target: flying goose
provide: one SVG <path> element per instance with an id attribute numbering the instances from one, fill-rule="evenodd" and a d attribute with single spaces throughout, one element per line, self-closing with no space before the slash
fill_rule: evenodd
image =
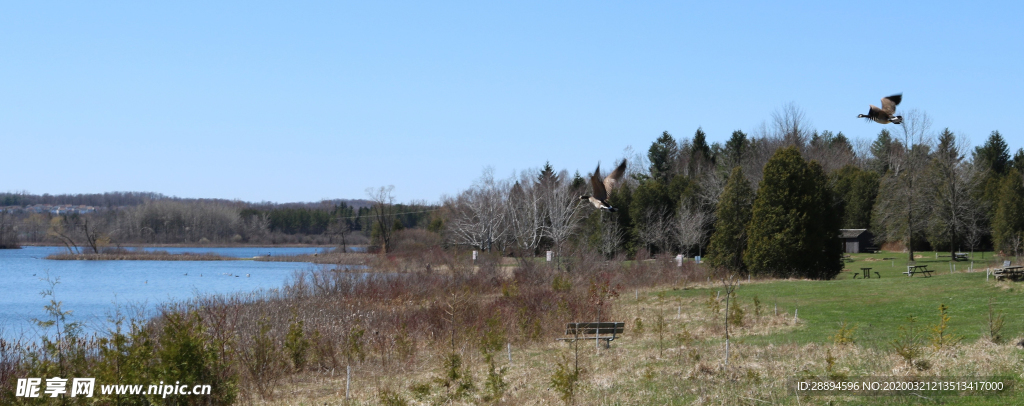
<path id="1" fill-rule="evenodd" d="M 881 101 L 882 107 L 880 108 L 870 104 L 869 112 L 867 115 L 859 113 L 858 118 L 865 118 L 870 121 L 872 120 L 878 123 L 883 124 L 893 123 L 894 124 L 901 124 L 903 119 L 902 116 L 895 115 L 896 106 L 901 103 L 902 93 L 882 98 Z"/>
<path id="2" fill-rule="evenodd" d="M 600 176 L 600 163 L 597 167 L 591 177 L 590 181 L 593 191 L 593 196 L 585 195 L 578 197 L 582 200 L 587 200 L 599 209 L 604 209 L 614 213 L 618 210 L 607 203 L 608 196 L 624 175 L 626 167 L 626 163 L 625 159 L 621 164 L 606 177 L 602 180 Z"/>

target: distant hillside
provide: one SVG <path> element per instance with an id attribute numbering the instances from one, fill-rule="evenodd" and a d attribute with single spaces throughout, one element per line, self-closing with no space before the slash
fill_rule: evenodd
<path id="1" fill-rule="evenodd" d="M 265 202 L 249 202 L 225 199 L 179 198 L 153 192 L 114 192 L 83 194 L 60 194 L 56 195 L 46 194 L 41 195 L 24 192 L 2 192 L 0 196 L 0 207 L 44 205 L 57 206 L 68 205 L 77 206 L 82 205 L 103 208 L 138 206 L 147 202 L 166 200 L 184 202 L 213 202 L 246 208 L 254 208 L 266 210 L 276 208 L 303 208 L 312 209 L 327 206 L 339 205 L 343 203 L 355 209 L 372 206 L 372 202 L 362 199 L 335 199 L 316 202 L 289 202 L 285 203 Z"/>

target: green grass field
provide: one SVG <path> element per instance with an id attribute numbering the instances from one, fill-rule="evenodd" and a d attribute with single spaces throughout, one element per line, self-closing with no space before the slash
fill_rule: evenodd
<path id="1" fill-rule="evenodd" d="M 802 323 L 801 328 L 785 333 L 747 338 L 751 344 L 768 343 L 824 343 L 838 330 L 842 321 L 857 325 L 857 344 L 872 348 L 885 348 L 894 337 L 900 325 L 907 324 L 908 316 L 915 316 L 919 326 L 934 324 L 938 321 L 940 304 L 947 305 L 951 329 L 969 342 L 988 334 L 988 306 L 991 298 L 994 312 L 1004 314 L 1004 337 L 1016 337 L 1024 333 L 1024 287 L 1020 283 L 1004 282 L 998 283 L 992 278 L 986 281 L 985 265 L 979 260 L 975 262 L 975 272 L 966 273 L 971 261 L 957 261 L 957 272 L 950 274 L 949 258 L 935 259 L 933 252 L 923 252 L 916 262 L 936 271 L 929 277 L 917 274 L 912 277 L 905 275 L 907 261 L 906 254 L 889 253 L 871 254 L 856 254 L 845 265 L 852 272 L 844 272 L 834 281 L 778 281 L 744 284 L 737 290 L 740 306 L 753 308 L 752 300 L 756 295 L 768 312 L 774 313 L 774 304 L 778 304 L 779 312 L 797 313 Z M 709 294 L 705 288 L 670 292 L 687 297 L 704 297 Z M 853 278 L 852 273 L 871 266 L 871 279 Z M 899 258 L 894 260 L 871 260 L 882 258 Z M 984 256 L 991 261 L 991 252 Z"/>

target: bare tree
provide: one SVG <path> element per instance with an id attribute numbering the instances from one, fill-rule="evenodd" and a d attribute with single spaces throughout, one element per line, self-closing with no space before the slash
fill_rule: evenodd
<path id="1" fill-rule="evenodd" d="M 377 189 L 367 187 L 366 192 L 369 198 L 373 203 L 370 211 L 373 223 L 378 226 L 379 237 L 381 245 L 381 253 L 385 254 L 391 250 L 391 240 L 394 229 L 394 224 L 396 217 L 394 209 L 393 185 L 378 187 Z"/>
<path id="2" fill-rule="evenodd" d="M 68 224 L 66 216 L 56 216 L 51 219 L 49 228 L 47 233 L 48 235 L 57 239 L 66 247 L 69 253 L 80 253 L 78 246 L 73 237 L 74 226 Z"/>
<path id="3" fill-rule="evenodd" d="M 545 185 L 541 191 L 541 198 L 548 222 L 543 229 L 542 235 L 551 239 L 555 244 L 556 257 L 560 257 L 562 245 L 575 233 L 583 217 L 582 209 L 585 205 L 580 204 L 579 196 L 581 191 L 574 189 L 568 179 L 568 173 L 564 170 L 559 173 L 556 180 L 549 185 Z M 560 267 L 560 259 L 556 259 L 556 266 Z"/>
<path id="4" fill-rule="evenodd" d="M 973 258 L 974 252 L 980 245 L 983 238 L 990 232 L 987 226 L 987 219 L 988 207 L 983 200 L 979 200 L 978 206 L 966 212 L 965 221 L 966 228 L 964 237 L 966 242 L 971 250 L 971 258 Z"/>
<path id="5" fill-rule="evenodd" d="M 810 127 L 803 110 L 792 101 L 772 113 L 772 123 L 771 128 L 774 132 L 774 136 L 781 139 L 786 146 L 795 146 L 803 153 L 810 136 L 814 131 Z"/>
<path id="6" fill-rule="evenodd" d="M 106 245 L 110 242 L 110 238 L 104 230 L 102 223 L 94 220 L 91 225 L 88 217 L 83 217 L 80 225 L 82 232 L 94 254 L 100 253 L 100 248 Z"/>
<path id="7" fill-rule="evenodd" d="M 889 170 L 881 180 L 881 187 L 874 214 L 876 235 L 887 241 L 902 241 L 906 244 L 909 260 L 914 261 L 913 241 L 915 234 L 920 233 L 927 224 L 931 203 L 927 198 L 927 167 L 932 141 L 929 132 L 931 121 L 926 112 L 915 110 L 904 113 L 904 122 L 896 128 L 894 140 L 889 157 Z"/>
<path id="8" fill-rule="evenodd" d="M 718 204 L 719 199 L 724 189 L 728 179 L 728 173 L 724 171 L 707 171 L 700 177 L 699 182 L 700 187 L 697 196 L 699 200 L 699 204 L 708 211 L 713 211 Z"/>
<path id="9" fill-rule="evenodd" d="M 342 252 L 347 252 L 347 236 L 351 233 L 352 229 L 350 219 L 344 218 L 338 218 L 332 221 L 328 227 L 327 233 L 332 236 L 331 243 L 333 243 L 333 237 L 335 236 L 339 238 L 339 242 L 342 248 Z"/>
<path id="10" fill-rule="evenodd" d="M 731 298 L 733 297 L 735 291 L 739 286 L 739 280 L 736 274 L 729 272 L 724 272 L 720 279 L 723 285 L 725 292 L 725 296 L 724 300 L 726 301 L 724 322 L 725 332 L 725 359 L 724 363 L 727 367 L 730 354 L 730 341 L 729 326 Z"/>
<path id="11" fill-rule="evenodd" d="M 538 194 L 539 186 L 535 186 L 531 178 L 535 178 L 532 172 L 524 172 L 520 180 L 513 185 L 508 197 L 508 217 L 509 236 L 511 241 L 521 257 L 526 253 L 533 253 L 540 241 L 543 222 L 541 200 Z"/>
<path id="12" fill-rule="evenodd" d="M 487 168 L 479 180 L 469 189 L 461 193 L 455 198 L 446 198 L 444 204 L 448 211 L 448 220 L 446 224 L 449 238 L 456 244 L 467 245 L 490 251 L 496 243 L 500 244 L 509 232 L 507 221 L 508 187 L 506 182 L 499 182 L 494 179 L 492 168 Z"/>
<path id="13" fill-rule="evenodd" d="M 684 255 L 690 252 L 693 247 L 697 247 L 700 253 L 700 249 L 708 239 L 707 228 L 714 222 L 714 215 L 707 211 L 702 210 L 698 207 L 688 204 L 685 201 L 681 203 L 675 218 L 674 227 L 675 237 Z"/>
<path id="14" fill-rule="evenodd" d="M 668 251 L 669 242 L 672 238 L 672 229 L 667 210 L 664 207 L 648 208 L 644 213 L 643 218 L 638 226 L 638 239 L 650 250 L 657 248 L 662 251 Z"/>
<path id="15" fill-rule="evenodd" d="M 816 161 L 821 164 L 826 173 L 830 173 L 839 169 L 847 165 L 852 165 L 857 163 L 856 153 L 853 144 L 842 133 L 834 134 L 830 131 L 824 131 L 820 133 L 815 132 L 812 136 L 804 154 L 805 159 Z"/>
<path id="16" fill-rule="evenodd" d="M 606 220 L 605 217 L 606 213 L 602 211 L 600 224 L 601 230 L 600 252 L 607 258 L 611 258 L 616 252 L 624 241 L 624 235 L 617 221 L 613 219 Z"/>
<path id="17" fill-rule="evenodd" d="M 270 220 L 267 213 L 249 215 L 248 219 L 243 219 L 240 223 L 240 233 L 246 241 L 261 240 L 269 233 L 270 227 Z"/>

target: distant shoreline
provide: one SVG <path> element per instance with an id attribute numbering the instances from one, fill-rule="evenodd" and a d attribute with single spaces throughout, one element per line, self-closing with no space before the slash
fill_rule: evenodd
<path id="1" fill-rule="evenodd" d="M 133 261 L 250 261 L 273 262 L 301 262 L 321 264 L 346 265 L 364 265 L 369 254 L 361 253 L 344 253 L 310 254 L 243 257 L 236 257 L 224 256 L 214 253 L 196 253 L 192 252 L 174 253 L 169 253 L 165 251 L 133 251 L 124 250 L 115 252 L 89 253 L 73 253 L 63 252 L 50 254 L 44 258 L 50 260 L 60 260 Z"/>
<path id="2" fill-rule="evenodd" d="M 195 243 L 133 243 L 131 244 L 122 244 L 122 247 L 127 248 L 141 247 L 142 248 L 308 248 L 319 247 L 330 248 L 339 247 L 342 245 L 336 244 L 270 244 L 239 244 L 207 243 L 203 244 Z M 19 242 L 21 247 L 33 246 L 34 247 L 64 247 L 63 245 L 48 243 Z M 366 247 L 366 245 L 351 244 L 346 247 Z"/>

